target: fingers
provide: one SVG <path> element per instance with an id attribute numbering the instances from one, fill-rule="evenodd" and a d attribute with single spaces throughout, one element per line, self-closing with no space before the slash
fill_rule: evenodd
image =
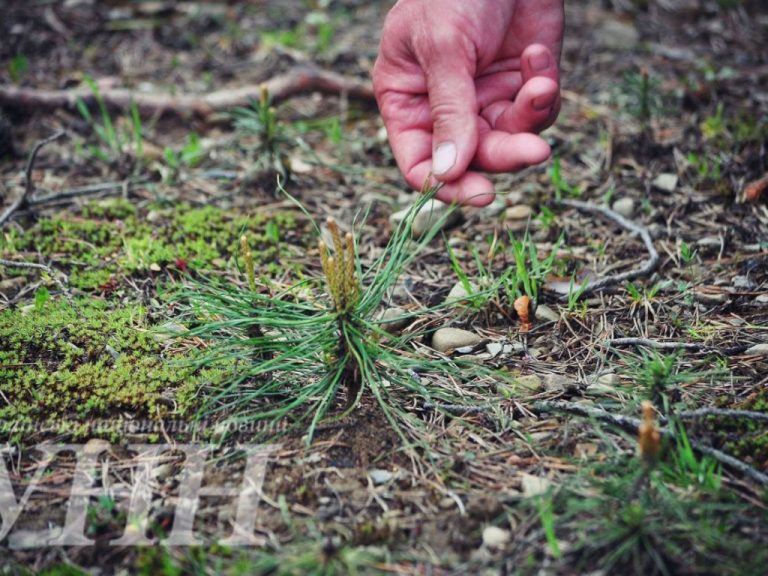
<path id="1" fill-rule="evenodd" d="M 490 204 L 495 197 L 493 185 L 488 178 L 476 172 L 465 172 L 459 179 L 443 184 L 436 195 L 437 199 L 447 203 L 457 203 L 463 205 L 481 207 Z M 405 173 L 405 177 L 410 186 L 416 189 L 421 189 L 429 177 L 429 184 L 433 186 L 439 183 L 430 172 L 432 161 L 427 159 L 416 165 L 411 171 Z"/>
<path id="2" fill-rule="evenodd" d="M 449 182 L 457 179 L 465 172 L 475 154 L 478 136 L 478 107 L 473 71 L 475 63 L 470 55 L 460 48 L 461 42 L 449 46 L 446 42 L 437 44 L 422 63 L 424 69 L 433 124 L 432 172 L 437 179 L 444 182 Z"/>
<path id="3" fill-rule="evenodd" d="M 520 61 L 523 84 L 535 77 L 542 77 L 551 79 L 559 86 L 560 81 L 559 74 L 559 67 L 557 61 L 549 48 L 542 44 L 533 44 L 525 48 Z"/>
<path id="4" fill-rule="evenodd" d="M 505 172 L 518 171 L 545 161 L 551 156 L 551 149 L 547 142 L 537 135 L 526 133 L 512 134 L 502 131 L 488 129 L 487 131 L 481 131 L 480 141 L 472 167 L 489 172 Z"/>
<path id="5" fill-rule="evenodd" d="M 511 133 L 519 133 L 524 132 L 537 133 L 545 129 L 556 119 L 560 106 L 559 87 L 553 80 L 543 77 L 534 77 L 524 84 L 513 101 L 499 102 L 492 104 L 482 111 L 482 116 L 494 129 L 501 130 Z"/>

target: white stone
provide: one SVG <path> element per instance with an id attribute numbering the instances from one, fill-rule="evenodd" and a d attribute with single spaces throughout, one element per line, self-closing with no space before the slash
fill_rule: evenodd
<path id="1" fill-rule="evenodd" d="M 505 214 L 505 219 L 516 220 L 525 220 L 529 218 L 533 215 L 533 210 L 530 206 L 523 204 L 520 205 L 512 206 L 506 209 Z"/>
<path id="2" fill-rule="evenodd" d="M 671 173 L 661 173 L 653 180 L 652 185 L 658 189 L 668 192 L 674 192 L 677 187 L 678 182 L 678 178 L 677 174 Z"/>
<path id="3" fill-rule="evenodd" d="M 744 354 L 751 355 L 759 355 L 764 356 L 768 355 L 768 343 L 761 343 L 753 346 L 746 350 Z"/>
<path id="4" fill-rule="evenodd" d="M 391 307 L 382 312 L 379 319 L 382 321 L 381 326 L 383 330 L 392 334 L 397 334 L 410 323 L 411 319 L 406 310 L 400 307 Z"/>
<path id="5" fill-rule="evenodd" d="M 475 284 L 469 281 L 469 286 L 470 292 L 467 291 L 463 283 L 460 281 L 454 285 L 445 299 L 445 303 L 448 304 L 465 300 L 469 296 L 477 292 L 477 288 Z"/>
<path id="6" fill-rule="evenodd" d="M 500 548 L 510 541 L 511 535 L 509 531 L 493 526 L 487 526 L 483 531 L 482 536 L 483 544 L 489 548 Z"/>
<path id="7" fill-rule="evenodd" d="M 559 322 L 560 318 L 560 314 L 551 308 L 543 304 L 541 304 L 536 307 L 535 314 L 535 319 L 542 321 Z"/>
<path id="8" fill-rule="evenodd" d="M 480 336 L 472 332 L 456 328 L 447 327 L 439 329 L 433 334 L 432 341 L 432 347 L 443 354 L 460 348 L 477 346 L 483 340 Z"/>
<path id="9" fill-rule="evenodd" d="M 549 489 L 552 483 L 547 478 L 535 476 L 525 473 L 521 473 L 522 490 L 525 497 L 532 497 L 539 496 L 546 493 Z"/>
<path id="10" fill-rule="evenodd" d="M 386 483 L 390 481 L 394 477 L 393 473 L 387 470 L 379 469 L 375 469 L 367 471 L 369 476 L 374 485 L 381 485 Z"/>
<path id="11" fill-rule="evenodd" d="M 413 219 L 412 226 L 412 236 L 418 238 L 427 232 L 443 219 L 442 228 L 449 226 L 461 218 L 461 210 L 437 200 L 429 200 L 418 212 Z M 408 207 L 395 213 L 390 216 L 390 221 L 393 225 L 397 225 L 404 221 L 411 211 L 411 207 Z"/>
<path id="12" fill-rule="evenodd" d="M 619 375 L 614 373 L 604 373 L 597 377 L 596 383 L 606 386 L 616 386 L 621 383 L 621 379 Z"/>
<path id="13" fill-rule="evenodd" d="M 634 199 L 630 198 L 620 198 L 614 202 L 612 206 L 612 210 L 622 216 L 628 219 L 632 218 L 634 216 L 635 208 L 635 203 Z"/>

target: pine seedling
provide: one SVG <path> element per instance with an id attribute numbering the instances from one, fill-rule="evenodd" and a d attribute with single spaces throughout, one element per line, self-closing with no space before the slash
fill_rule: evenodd
<path id="1" fill-rule="evenodd" d="M 493 382 L 489 370 L 471 362 L 419 354 L 416 341 L 420 333 L 390 334 L 384 331 L 379 313 L 394 285 L 406 267 L 441 229 L 445 215 L 436 222 L 432 230 L 413 241 L 412 224 L 417 212 L 434 197 L 435 189 L 426 191 L 394 233 L 384 253 L 364 272 L 358 259 L 353 233 L 343 234 L 334 220 L 327 221 L 330 239 L 318 243 L 318 264 L 323 276 L 311 278 L 293 286 L 279 290 L 273 286 L 257 287 L 247 240 L 241 246 L 248 287 L 222 280 L 200 280 L 181 296 L 185 311 L 183 320 L 191 329 L 185 336 L 199 337 L 207 343 L 198 361 L 198 366 L 215 366 L 226 373 L 221 384 L 206 390 L 202 414 L 228 419 L 228 429 L 248 429 L 256 421 L 279 424 L 279 430 L 303 429 L 309 443 L 319 422 L 343 418 L 353 410 L 365 395 L 376 403 L 403 440 L 407 440 L 404 429 L 412 436 L 424 423 L 408 411 L 415 396 L 434 405 L 486 402 Z M 426 387 L 418 373 L 424 373 L 435 379 Z M 458 393 L 453 382 L 472 381 Z"/>
<path id="2" fill-rule="evenodd" d="M 249 287 L 252 292 L 256 291 L 255 273 L 253 256 L 248 241 L 247 237 L 244 233 L 240 239 L 241 255 L 244 261 L 245 265 L 247 282 Z"/>
<path id="3" fill-rule="evenodd" d="M 657 460 L 661 447 L 661 434 L 656 424 L 653 405 L 648 401 L 643 401 L 641 406 L 642 408 L 643 421 L 639 428 L 638 435 L 638 441 L 639 451 L 641 459 L 646 466 L 652 466 Z"/>

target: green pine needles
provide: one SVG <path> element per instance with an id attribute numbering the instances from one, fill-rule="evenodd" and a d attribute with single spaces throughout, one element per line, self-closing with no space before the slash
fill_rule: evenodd
<path id="1" fill-rule="evenodd" d="M 310 442 L 318 423 L 337 420 L 349 414 L 367 393 L 378 403 L 387 419 L 405 441 L 403 430 L 421 426 L 406 406 L 413 406 L 414 396 L 435 404 L 473 401 L 472 390 L 491 382 L 479 383 L 485 370 L 475 363 L 472 370 L 461 369 L 461 362 L 424 353 L 418 342 L 419 333 L 396 335 L 386 332 L 382 326 L 393 318 L 381 319 L 381 308 L 402 272 L 439 231 L 447 215 L 435 223 L 431 231 L 417 241 L 412 239 L 412 223 L 419 210 L 433 198 L 435 190 L 426 191 L 394 233 L 384 253 L 365 271 L 361 270 L 353 233 L 342 234 L 334 220 L 327 221 L 331 242 L 319 241 L 319 258 L 324 278 L 313 278 L 282 290 L 257 281 L 247 238 L 240 240 L 246 283 L 207 280 L 195 284 L 181 296 L 186 307 L 185 322 L 192 328 L 184 335 L 202 338 L 207 345 L 198 363 L 202 366 L 216 366 L 227 373 L 222 382 L 205 390 L 203 415 L 225 418 L 232 424 L 261 421 L 279 425 L 279 430 L 303 428 Z M 454 383 L 472 379 L 459 396 Z M 426 388 L 419 373 L 435 379 Z M 488 395 L 488 389 L 474 395 L 475 400 Z"/>

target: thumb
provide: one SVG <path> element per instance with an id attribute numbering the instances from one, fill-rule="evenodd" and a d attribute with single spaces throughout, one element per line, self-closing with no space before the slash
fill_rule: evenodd
<path id="1" fill-rule="evenodd" d="M 432 173 L 440 181 L 449 182 L 457 179 L 465 173 L 475 154 L 478 143 L 478 106 L 474 79 L 471 71 L 474 67 L 474 63 L 462 64 L 452 51 L 440 51 L 430 63 L 424 63 L 428 94 L 432 116 L 433 127 L 432 150 Z"/>

